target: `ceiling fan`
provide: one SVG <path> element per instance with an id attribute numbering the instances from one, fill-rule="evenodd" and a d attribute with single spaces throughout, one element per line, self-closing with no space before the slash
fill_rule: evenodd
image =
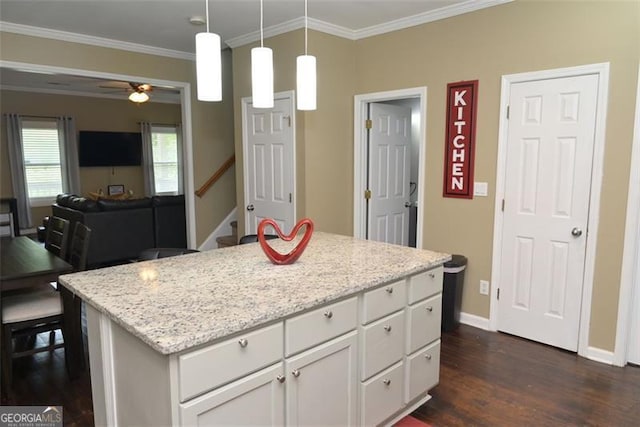
<path id="1" fill-rule="evenodd" d="M 125 91 L 130 93 L 128 98 L 131 101 L 138 104 L 146 102 L 149 100 L 149 96 L 148 92 L 151 92 L 153 89 L 152 85 L 144 83 L 128 82 L 111 82 L 111 85 L 99 85 L 100 88 L 116 89 L 119 91 Z"/>
<path id="2" fill-rule="evenodd" d="M 129 100 L 133 102 L 138 104 L 143 103 L 149 100 L 149 96 L 147 92 L 154 90 L 150 84 L 142 84 L 130 82 L 128 83 L 133 91 L 129 96 Z"/>

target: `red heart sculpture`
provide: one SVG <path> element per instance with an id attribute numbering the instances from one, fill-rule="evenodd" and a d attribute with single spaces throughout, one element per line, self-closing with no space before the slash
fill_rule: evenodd
<path id="1" fill-rule="evenodd" d="M 307 218 L 300 220 L 294 227 L 289 235 L 284 235 L 278 225 L 273 219 L 265 218 L 259 223 L 257 231 L 258 240 L 267 257 L 275 264 L 280 265 L 292 264 L 301 256 L 310 240 L 313 232 L 313 222 Z M 292 241 L 296 236 L 302 226 L 306 226 L 304 235 L 300 242 L 287 254 L 281 254 L 271 247 L 266 241 L 264 234 L 264 230 L 270 224 L 275 230 L 280 239 L 287 241 Z"/>

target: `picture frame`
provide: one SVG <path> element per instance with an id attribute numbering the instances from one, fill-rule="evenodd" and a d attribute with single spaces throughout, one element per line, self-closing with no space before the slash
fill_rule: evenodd
<path id="1" fill-rule="evenodd" d="M 118 195 L 126 193 L 125 192 L 125 190 L 124 185 L 108 185 L 107 190 L 107 194 L 110 196 Z"/>

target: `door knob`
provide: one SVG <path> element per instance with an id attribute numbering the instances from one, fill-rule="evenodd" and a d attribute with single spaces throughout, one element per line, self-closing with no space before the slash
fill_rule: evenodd
<path id="1" fill-rule="evenodd" d="M 412 203 L 410 202 L 406 202 L 405 201 L 404 206 L 408 208 L 412 206 Z"/>
<path id="2" fill-rule="evenodd" d="M 574 227 L 571 232 L 572 236 L 577 237 L 581 236 L 582 234 L 582 230 L 580 228 L 576 227 Z"/>
<path id="3" fill-rule="evenodd" d="M 247 205 L 246 209 L 248 210 L 246 211 L 253 211 L 254 209 L 254 205 L 252 204 L 248 205 Z"/>

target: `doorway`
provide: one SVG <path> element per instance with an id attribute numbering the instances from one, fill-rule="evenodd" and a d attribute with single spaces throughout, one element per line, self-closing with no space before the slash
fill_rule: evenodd
<path id="1" fill-rule="evenodd" d="M 426 112 L 427 90 L 426 86 L 407 89 L 356 95 L 354 104 L 354 237 L 365 239 L 383 240 L 408 246 L 422 248 L 423 221 L 421 212 L 424 206 L 424 200 L 426 128 Z M 400 204 L 397 213 L 380 214 L 382 204 L 375 205 L 369 197 L 376 198 L 376 192 L 372 191 L 384 176 L 389 176 L 390 171 L 386 166 L 380 167 L 380 159 L 384 159 L 383 165 L 391 164 L 393 170 L 396 174 L 402 172 L 405 178 L 401 179 L 396 175 L 388 184 L 392 184 Z M 371 127 L 374 128 L 381 123 L 384 135 L 399 131 L 400 123 L 405 123 L 396 115 L 404 109 L 411 117 L 406 129 L 409 140 L 406 144 L 377 145 L 377 152 L 371 150 L 371 129 L 367 129 L 367 121 L 371 119 Z M 373 115 L 379 114 L 377 119 L 372 120 Z M 385 120 L 380 121 L 380 111 Z M 381 239 L 383 233 L 386 237 Z"/>
<path id="2" fill-rule="evenodd" d="M 185 206 L 187 233 L 187 245 L 190 249 L 196 246 L 196 231 L 193 164 L 193 149 L 191 119 L 191 85 L 187 82 L 163 80 L 141 76 L 135 76 L 55 66 L 11 61 L 0 61 L 0 69 L 9 68 L 25 70 L 42 73 L 72 75 L 93 78 L 120 81 L 143 81 L 154 86 L 163 86 L 174 87 L 180 90 L 180 101 L 182 118 L 183 146 L 182 150 L 183 162 L 183 177 L 185 200 Z"/>
<path id="3" fill-rule="evenodd" d="M 491 301 L 490 329 L 499 330 L 587 355 L 588 347 L 588 328 L 579 326 L 589 324 L 599 208 L 608 80 L 608 63 L 504 76 L 502 86 L 492 274 L 494 284 Z"/>

